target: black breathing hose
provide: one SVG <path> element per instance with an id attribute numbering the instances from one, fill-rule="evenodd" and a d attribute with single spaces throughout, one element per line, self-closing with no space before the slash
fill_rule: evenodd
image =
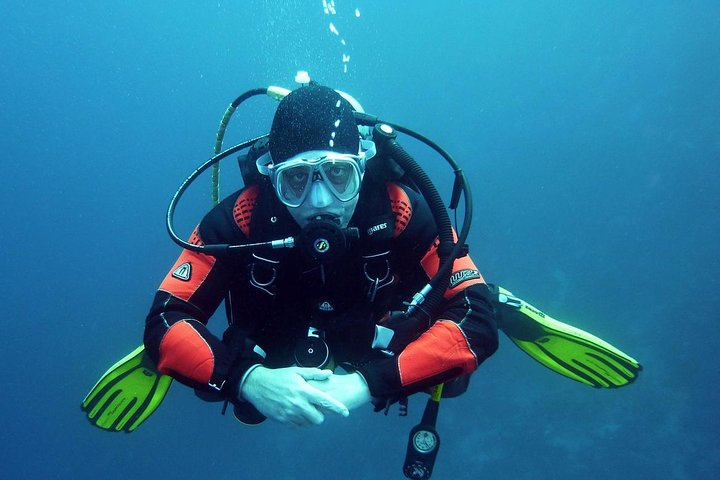
<path id="1" fill-rule="evenodd" d="M 219 163 L 222 159 L 246 148 L 252 145 L 260 139 L 268 135 L 264 135 L 246 141 L 228 149 L 214 156 L 199 167 L 184 181 L 173 196 L 169 205 L 166 215 L 166 228 L 172 240 L 181 247 L 194 252 L 205 253 L 210 255 L 217 254 L 223 254 L 229 251 L 229 245 L 194 245 L 180 238 L 174 231 L 174 215 L 176 207 L 181 197 L 192 182 L 199 176 L 209 168 Z"/>
<path id="2" fill-rule="evenodd" d="M 448 282 L 453 261 L 447 262 L 455 245 L 451 221 L 443 201 L 431 180 L 419 165 L 400 145 L 396 140 L 391 138 L 386 142 L 387 155 L 395 161 L 410 177 L 414 179 L 420 192 L 426 200 L 433 214 L 438 232 L 439 241 L 438 252 L 440 266 L 447 266 L 447 268 L 440 269 L 431 281 L 432 288 L 423 302 L 423 309 L 428 315 L 432 315 L 443 299 L 444 289 Z"/>

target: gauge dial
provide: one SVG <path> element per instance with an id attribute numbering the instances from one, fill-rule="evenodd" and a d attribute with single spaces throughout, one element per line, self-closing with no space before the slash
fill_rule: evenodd
<path id="1" fill-rule="evenodd" d="M 436 447 L 437 443 L 437 436 L 433 432 L 426 430 L 418 430 L 415 434 L 413 438 L 413 442 L 414 448 L 418 451 L 422 453 L 427 453 L 431 451 Z"/>

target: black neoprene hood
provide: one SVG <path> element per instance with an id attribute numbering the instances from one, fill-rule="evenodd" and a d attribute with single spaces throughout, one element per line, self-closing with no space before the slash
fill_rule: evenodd
<path id="1" fill-rule="evenodd" d="M 357 154 L 360 138 L 351 105 L 335 91 L 328 87 L 311 84 L 292 91 L 279 104 L 271 126 L 269 145 L 270 154 L 274 163 L 278 163 L 302 152 L 314 150 L 327 150 L 342 153 Z"/>

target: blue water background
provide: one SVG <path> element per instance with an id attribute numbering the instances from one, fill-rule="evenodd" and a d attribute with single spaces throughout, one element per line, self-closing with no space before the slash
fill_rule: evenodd
<path id="1" fill-rule="evenodd" d="M 715 479 L 720 469 L 718 334 L 720 206 L 720 4 L 716 1 L 576 1 L 336 2 L 337 16 L 324 15 L 321 1 L 212 1 L 27 2 L 10 0 L 0 4 L 0 213 L 2 322 L 0 424 L 2 478 L 15 479 L 84 479 L 209 478 L 338 479 L 400 478 L 407 433 L 421 415 L 424 399 L 412 398 L 409 418 L 374 414 L 367 408 L 310 430 L 286 428 L 269 422 L 258 428 L 244 428 L 176 383 L 158 412 L 133 434 L 110 434 L 91 427 L 79 409 L 80 401 L 102 372 L 141 342 L 144 318 L 156 287 L 179 253 L 165 233 L 164 209 L 181 180 L 212 152 L 216 128 L 227 104 L 246 89 L 273 84 L 290 87 L 295 70 L 307 69 L 316 80 L 353 93 L 369 111 L 422 132 L 449 150 L 466 169 L 476 198 L 471 253 L 488 280 L 503 285 L 555 317 L 595 333 L 638 358 L 646 368 L 635 385 L 612 391 L 596 390 L 560 377 L 531 360 L 503 336 L 500 351 L 479 369 L 466 396 L 443 403 L 438 424 L 443 442 L 433 478 L 442 479 Z M 228 129 L 227 145 L 267 131 L 274 104 L 260 98 L 243 107 Z M 181 206 L 179 224 L 185 235 L 210 205 L 208 179 L 204 179 Z M 428 151 L 409 140 L 405 143 L 442 186 L 451 181 L 446 168 Z M 224 165 L 223 190 L 227 195 L 239 185 L 233 163 Z M 218 316 L 212 323 L 220 332 L 224 320 Z M 344 74 L 343 54 L 351 55 Z"/>

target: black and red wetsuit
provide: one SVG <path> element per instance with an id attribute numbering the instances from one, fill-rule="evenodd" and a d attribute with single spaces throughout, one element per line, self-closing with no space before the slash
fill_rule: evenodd
<path id="1" fill-rule="evenodd" d="M 145 347 L 161 371 L 196 389 L 218 391 L 231 399 L 238 394 L 238 383 L 248 368 L 257 363 L 270 367 L 292 366 L 296 343 L 307 336 L 309 326 L 322 330 L 335 363 L 350 365 L 363 375 L 375 399 L 395 399 L 470 373 L 497 349 L 497 328 L 484 280 L 469 256 L 458 259 L 440 311 L 422 333 L 393 356 L 371 348 L 376 323 L 381 323 L 390 311 L 404 310 L 403 302 L 408 301 L 438 269 L 437 230 L 426 201 L 415 191 L 396 182 L 374 181 L 366 175 L 351 225 L 359 228 L 360 238 L 352 243 L 342 257 L 323 267 L 308 259 L 297 248 L 271 250 L 216 257 L 184 250 L 158 289 L 146 323 Z M 230 196 L 207 214 L 189 240 L 195 244 L 241 244 L 297 236 L 301 231 L 270 188 L 253 185 Z M 225 298 L 229 326 L 221 341 L 207 329 L 207 322 Z"/>

